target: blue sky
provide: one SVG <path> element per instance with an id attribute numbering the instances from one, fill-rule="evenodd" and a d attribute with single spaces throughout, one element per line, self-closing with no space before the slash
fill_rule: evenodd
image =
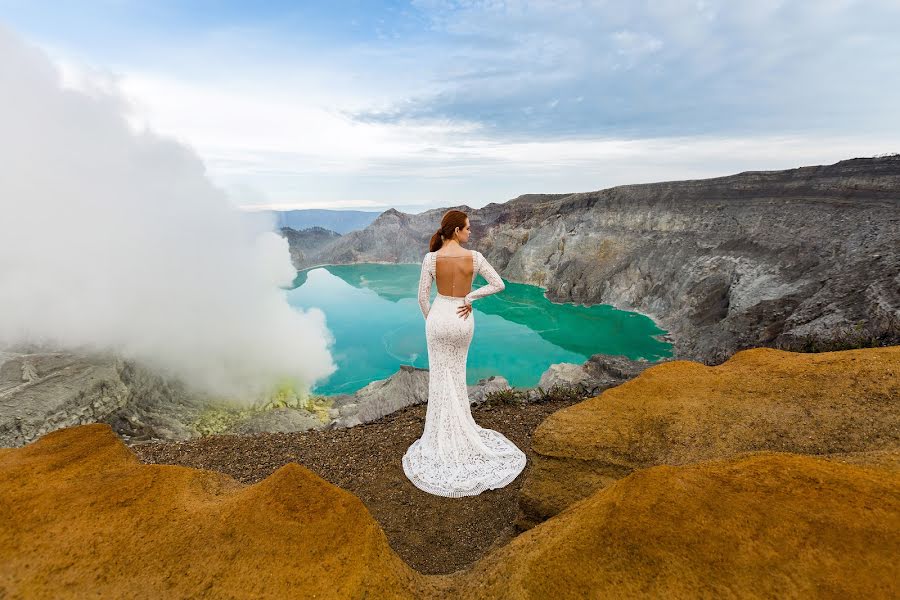
<path id="1" fill-rule="evenodd" d="M 418 210 L 458 204 L 478 207 L 525 193 L 587 191 L 622 184 L 719 176 L 741 171 L 780 169 L 900 151 L 900 4 L 897 0 L 572 2 L 267 2 L 159 1 L 57 2 L 0 0 L 0 24 L 47 51 L 60 66 L 69 85 L 87 88 L 98 81 L 118 88 L 130 103 L 130 121 L 184 141 L 203 158 L 210 176 L 238 205 Z"/>

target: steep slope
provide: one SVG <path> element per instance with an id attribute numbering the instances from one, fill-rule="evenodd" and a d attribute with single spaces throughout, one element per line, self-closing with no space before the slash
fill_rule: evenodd
<path id="1" fill-rule="evenodd" d="M 851 159 L 828 165 L 777 171 L 748 172 L 717 178 L 620 186 L 600 191 L 559 196 L 524 196 L 502 204 L 490 204 L 479 210 L 459 205 L 408 216 L 391 208 L 366 228 L 325 245 L 302 265 L 384 262 L 420 263 L 442 214 L 450 207 L 467 211 L 473 229 L 469 246 L 482 251 L 506 280 L 543 286 L 550 300 L 588 304 L 603 303 L 648 314 L 674 335 L 676 357 L 711 363 L 720 362 L 739 348 L 795 342 L 808 335 L 825 339 L 861 321 L 900 319 L 900 154 L 888 157 Z"/>

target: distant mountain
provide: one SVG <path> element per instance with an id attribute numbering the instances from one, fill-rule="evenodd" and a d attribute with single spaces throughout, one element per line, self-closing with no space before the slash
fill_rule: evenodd
<path id="1" fill-rule="evenodd" d="M 648 314 L 673 335 L 676 357 L 717 364 L 740 348 L 801 344 L 807 336 L 826 341 L 839 338 L 840 329 L 900 319 L 900 154 L 774 171 L 750 171 L 714 178 L 618 186 L 594 192 L 546 195 L 532 194 L 475 209 L 465 206 L 443 207 L 412 215 L 390 208 L 363 230 L 347 233 L 297 255 L 294 264 L 300 269 L 317 265 L 375 262 L 420 264 L 444 212 L 449 208 L 464 210 L 470 218 L 472 235 L 467 246 L 481 251 L 507 281 L 542 286 L 548 300 L 588 305 L 601 303 Z"/>
<path id="2" fill-rule="evenodd" d="M 364 229 L 374 221 L 382 211 L 337 210 L 324 209 L 299 209 L 301 210 L 278 211 L 265 211 L 274 216 L 277 229 L 288 227 L 295 230 L 301 230 L 313 227 L 321 227 L 341 234 Z"/>
<path id="3" fill-rule="evenodd" d="M 289 227 L 281 227 L 277 232 L 289 242 L 291 260 L 295 267 L 300 268 L 299 265 L 304 264 L 308 254 L 317 252 L 320 248 L 342 236 L 338 233 L 328 229 L 316 226 L 304 229 L 298 231 Z"/>

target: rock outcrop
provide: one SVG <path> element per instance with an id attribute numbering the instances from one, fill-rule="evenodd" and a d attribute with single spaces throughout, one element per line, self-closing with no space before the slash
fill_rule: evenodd
<path id="1" fill-rule="evenodd" d="M 0 359 L 0 446 L 21 446 L 53 430 L 73 425 L 101 421 L 127 404 L 129 390 L 119 376 L 120 362 L 112 357 L 94 355 L 81 357 L 70 353 L 21 353 L 5 352 Z"/>
<path id="2" fill-rule="evenodd" d="M 322 227 L 315 226 L 299 230 L 288 227 L 281 227 L 278 233 L 288 241 L 291 261 L 295 268 L 302 268 L 298 265 L 304 265 L 308 255 L 314 254 L 327 244 L 341 237 L 341 234 Z"/>
<path id="3" fill-rule="evenodd" d="M 645 360 L 634 360 L 621 355 L 594 354 L 584 364 L 568 363 L 559 363 L 551 365 L 542 375 L 537 386 L 546 390 L 555 387 L 563 387 L 574 388 L 585 398 L 595 396 L 604 390 L 615 386 L 635 377 L 648 367 L 669 360 L 657 361 L 652 363 Z"/>
<path id="4" fill-rule="evenodd" d="M 437 223 L 448 208 L 465 210 L 473 227 L 472 247 L 482 252 L 506 280 L 542 286 L 551 301 L 610 305 L 647 314 L 673 335 L 676 357 L 715 365 L 740 348 L 794 344 L 808 336 L 827 340 L 862 321 L 900 319 L 900 155 L 846 160 L 831 165 L 804 167 L 781 171 L 758 171 L 707 179 L 620 186 L 594 192 L 552 196 L 527 196 L 477 209 L 456 205 L 411 215 L 388 209 L 364 230 L 350 233 L 322 247 L 297 267 L 364 262 L 420 263 Z"/>
<path id="5" fill-rule="evenodd" d="M 128 443 L 156 441 L 184 441 L 209 433 L 250 434 L 265 432 L 299 432 L 330 427 L 349 427 L 373 421 L 408 406 L 428 402 L 428 370 L 404 365 L 388 378 L 373 382 L 352 394 L 341 394 L 324 398 L 323 406 L 316 409 L 290 406 L 249 408 L 191 392 L 181 382 L 164 377 L 141 365 L 112 355 L 37 351 L 0 353 L 0 448 L 21 446 L 51 431 L 76 424 L 107 423 Z M 489 393 L 510 389 L 508 381 L 500 376 L 492 376 L 466 387 L 473 406 L 483 402 Z M 585 380 L 579 389 L 596 390 L 596 385 L 607 387 L 621 381 L 596 375 L 600 371 L 591 365 L 604 355 L 597 355 L 584 365 L 576 366 Z M 611 361 L 616 364 L 639 363 L 620 357 Z M 538 399 L 537 390 L 531 390 L 533 399 Z"/>
<path id="6" fill-rule="evenodd" d="M 324 428 L 325 424 L 315 415 L 306 410 L 289 407 L 280 407 L 268 410 L 261 411 L 235 423 L 227 429 L 226 433 L 241 435 L 265 432 L 292 433 Z"/>
<path id="7" fill-rule="evenodd" d="M 418 599 L 609 598 L 785 597 L 886 598 L 900 594 L 896 557 L 900 551 L 900 453 L 884 453 L 871 465 L 858 455 L 850 463 L 788 453 L 754 452 L 683 466 L 660 465 L 636 471 L 574 504 L 559 515 L 522 534 L 465 570 L 449 575 L 425 576 L 411 569 L 393 552 L 382 529 L 359 499 L 295 463 L 287 463 L 258 484 L 246 486 L 221 473 L 178 466 L 142 464 L 106 424 L 92 424 L 57 430 L 22 448 L 0 450 L 0 596 L 55 599 L 88 597 L 414 598 Z"/>
<path id="8" fill-rule="evenodd" d="M 638 470 L 658 465 L 678 465 L 725 458 L 747 451 L 766 450 L 815 455 L 839 455 L 849 453 L 900 449 L 900 346 L 820 353 L 795 353 L 766 348 L 743 350 L 715 368 L 691 361 L 676 360 L 650 366 L 637 377 L 602 394 L 556 412 L 539 425 L 532 438 L 533 461 L 521 491 L 518 527 L 524 529 L 560 513 L 570 506 Z"/>
<path id="9" fill-rule="evenodd" d="M 106 423 L 129 444 L 157 440 L 184 441 L 201 435 L 198 425 L 211 410 L 225 412 L 252 412 L 245 417 L 236 416 L 235 433 L 252 433 L 260 431 L 300 431 L 326 425 L 308 411 L 279 409 L 254 412 L 227 404 L 221 400 L 191 391 L 180 381 L 165 377 L 135 362 L 107 353 L 32 351 L 0 353 L 0 447 L 20 447 L 48 432 L 77 424 Z"/>
<path id="10" fill-rule="evenodd" d="M 388 378 L 372 382 L 352 395 L 348 394 L 336 396 L 334 402 L 339 414 L 328 426 L 335 427 L 350 427 L 373 421 L 403 408 L 428 402 L 429 370 L 402 364 L 399 370 Z M 467 386 L 467 392 L 471 404 L 480 404 L 490 392 L 511 389 L 506 379 L 497 375 L 477 381 L 477 384 Z"/>
<path id="11" fill-rule="evenodd" d="M 288 463 L 254 486 L 245 486 L 221 473 L 167 465 L 143 465 L 105 423 L 60 429 L 23 448 L 0 450 L 0 597 L 71 598 L 91 595 L 107 598 L 141 597 L 354 598 L 420 598 L 423 577 L 412 570 L 391 550 L 384 533 L 359 498 L 331 484 L 297 463 Z"/>
<path id="12" fill-rule="evenodd" d="M 637 471 L 575 504 L 561 514 L 513 539 L 509 544 L 478 562 L 452 590 L 459 597 L 504 599 L 525 598 L 848 598 L 892 598 L 900 594 L 900 574 L 895 557 L 900 550 L 900 453 L 892 453 L 889 467 L 852 465 L 789 453 L 759 452 L 683 466 L 657 466 Z"/>

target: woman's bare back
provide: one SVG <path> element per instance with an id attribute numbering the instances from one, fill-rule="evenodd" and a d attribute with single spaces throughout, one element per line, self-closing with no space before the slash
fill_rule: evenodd
<path id="1" fill-rule="evenodd" d="M 471 291 L 471 287 L 474 276 L 474 265 L 475 255 L 473 251 L 467 251 L 461 254 L 443 254 L 439 252 L 435 252 L 436 259 L 435 264 L 435 276 L 438 293 L 447 296 L 464 297 Z"/>

